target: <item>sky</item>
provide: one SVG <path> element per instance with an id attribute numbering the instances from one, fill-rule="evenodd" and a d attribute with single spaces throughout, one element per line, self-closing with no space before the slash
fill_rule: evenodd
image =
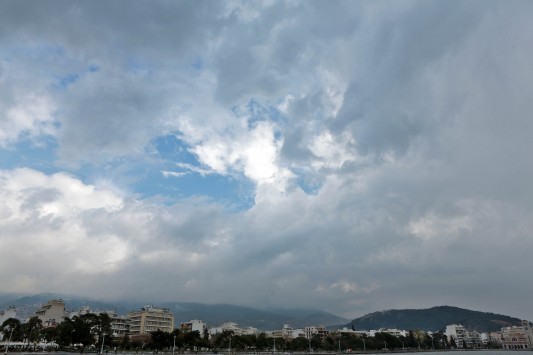
<path id="1" fill-rule="evenodd" d="M 110 300 L 223 303 L 262 308 L 316 308 L 352 319 L 379 310 L 450 305 L 533 320 L 531 303 L 533 258 L 533 1 L 506 1 L 275 1 L 45 1 L 5 0 L 0 5 L 0 291 L 30 294 L 52 292 Z"/>

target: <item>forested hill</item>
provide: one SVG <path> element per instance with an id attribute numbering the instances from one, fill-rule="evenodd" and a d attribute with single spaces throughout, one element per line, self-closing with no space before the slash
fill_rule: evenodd
<path id="1" fill-rule="evenodd" d="M 383 328 L 393 328 L 407 330 L 413 330 L 417 329 L 429 331 L 435 331 L 444 330 L 446 325 L 455 324 L 460 324 L 464 326 L 469 330 L 475 330 L 479 332 L 486 332 L 497 331 L 506 326 L 520 325 L 521 320 L 513 317 L 491 313 L 475 311 L 449 306 L 440 306 L 427 309 L 416 309 L 390 310 L 371 313 L 359 318 L 353 320 L 347 327 L 353 327 L 358 330 L 367 330 Z"/>

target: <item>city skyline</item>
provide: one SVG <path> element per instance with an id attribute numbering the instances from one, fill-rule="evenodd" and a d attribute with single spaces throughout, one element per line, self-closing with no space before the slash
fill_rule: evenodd
<path id="1" fill-rule="evenodd" d="M 532 65 L 533 3 L 526 1 L 254 1 L 66 1 L 36 2 L 23 0 L 0 2 L 0 263 L 2 292 L 31 294 L 46 292 L 87 296 L 96 299 L 165 302 L 171 301 L 320 309 L 350 319 L 378 310 L 420 308 L 446 304 L 533 320 L 531 270 L 533 266 L 533 157 L 533 70 Z"/>

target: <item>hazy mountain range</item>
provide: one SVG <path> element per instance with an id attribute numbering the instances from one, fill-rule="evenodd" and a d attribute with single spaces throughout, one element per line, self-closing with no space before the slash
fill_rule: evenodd
<path id="1" fill-rule="evenodd" d="M 176 324 L 194 319 L 200 319 L 204 321 L 210 326 L 217 326 L 224 322 L 230 321 L 238 323 L 242 327 L 252 326 L 262 330 L 280 329 L 285 323 L 293 327 L 302 327 L 312 325 L 332 326 L 347 323 L 349 320 L 324 311 L 304 309 L 271 309 L 265 310 L 226 304 L 208 304 L 180 302 L 171 303 L 153 303 L 153 305 L 168 308 L 173 312 Z M 119 314 L 126 314 L 132 310 L 139 309 L 151 302 L 130 302 L 126 301 L 108 302 L 75 296 L 62 295 L 58 294 L 45 293 L 31 296 L 25 295 L 0 294 L 0 310 L 12 306 L 17 307 L 19 316 L 23 318 L 34 313 L 41 305 L 54 298 L 60 298 L 64 300 L 66 310 L 72 311 L 77 310 L 84 306 L 89 306 L 93 311 L 102 310 L 114 310 Z"/>
<path id="2" fill-rule="evenodd" d="M 393 328 L 407 330 L 416 330 L 437 331 L 445 329 L 446 325 L 455 324 L 461 324 L 468 329 L 483 332 L 497 331 L 506 326 L 520 325 L 521 320 L 513 317 L 486 312 L 482 312 L 448 306 L 440 306 L 427 309 L 409 309 L 380 311 L 371 313 L 355 319 L 350 322 L 346 319 L 324 311 L 303 309 L 261 309 L 225 304 L 207 304 L 184 302 L 172 302 L 170 303 L 158 303 L 153 305 L 170 309 L 174 315 L 176 324 L 194 319 L 200 319 L 204 321 L 210 326 L 216 326 L 228 321 L 236 322 L 242 327 L 252 326 L 262 330 L 280 329 L 285 323 L 295 328 L 315 325 L 323 325 L 331 329 L 346 327 L 352 327 L 358 330 L 367 330 L 385 328 Z M 140 308 L 150 303 L 130 302 L 126 301 L 108 302 L 75 296 L 46 293 L 34 295 L 6 294 L 0 294 L 0 310 L 13 306 L 17 307 L 19 317 L 23 318 L 34 313 L 41 305 L 54 298 L 63 298 L 67 311 L 79 310 L 82 306 L 88 306 L 94 311 L 113 310 L 120 314 L 126 314 L 130 311 Z"/>

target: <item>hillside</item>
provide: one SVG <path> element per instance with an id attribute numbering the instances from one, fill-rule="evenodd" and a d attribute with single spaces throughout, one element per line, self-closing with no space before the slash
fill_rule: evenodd
<path id="1" fill-rule="evenodd" d="M 455 324 L 460 324 L 471 330 L 475 330 L 479 332 L 486 332 L 497 331 L 506 326 L 519 325 L 521 320 L 517 318 L 492 313 L 482 312 L 448 306 L 439 306 L 426 309 L 417 309 L 389 310 L 371 313 L 359 318 L 353 320 L 346 326 L 366 330 L 384 328 L 394 328 L 408 330 L 413 330 L 417 329 L 431 331 L 445 330 L 446 325 Z"/>
<path id="2" fill-rule="evenodd" d="M 168 308 L 172 311 L 176 325 L 194 319 L 200 319 L 204 321 L 210 326 L 216 326 L 229 321 L 236 322 L 242 327 L 252 326 L 262 330 L 280 329 L 285 324 L 289 324 L 293 327 L 302 327 L 312 325 L 318 325 L 331 326 L 345 323 L 349 320 L 330 313 L 317 310 L 288 309 L 280 310 L 263 310 L 227 304 L 210 304 L 173 302 L 171 303 L 152 303 L 156 306 Z M 0 298 L 0 309 L 4 309 L 14 305 L 18 311 L 18 316 L 22 319 L 31 314 L 50 299 L 55 298 L 63 298 L 67 311 L 79 310 L 82 306 L 89 306 L 93 311 L 102 310 L 113 310 L 120 314 L 127 314 L 130 310 L 138 309 L 151 302 L 130 302 L 126 301 L 108 302 L 73 296 L 45 293 L 36 295 L 10 298 L 6 295 Z"/>

